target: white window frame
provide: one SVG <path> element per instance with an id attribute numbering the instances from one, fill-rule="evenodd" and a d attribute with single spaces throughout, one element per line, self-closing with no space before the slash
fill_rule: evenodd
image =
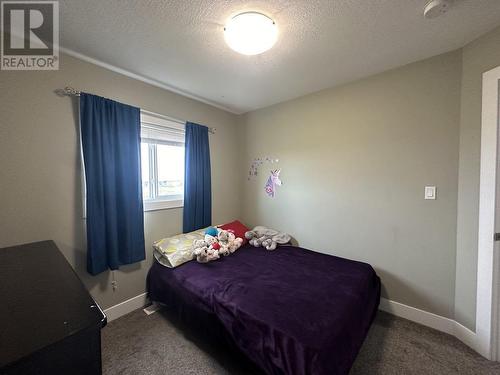
<path id="1" fill-rule="evenodd" d="M 150 168 L 149 175 L 154 177 L 151 181 L 154 181 L 155 183 L 150 184 L 150 189 L 153 189 L 153 199 L 143 199 L 143 203 L 144 211 L 151 211 L 167 209 L 182 208 L 183 206 L 183 195 L 172 195 L 167 197 L 165 196 L 158 196 L 156 191 L 157 187 L 156 183 L 157 179 L 157 170 L 156 166 L 157 162 L 157 155 L 156 150 L 157 144 L 145 142 L 144 143 L 148 144 L 149 156 L 149 166 Z M 141 130 L 144 123 L 151 124 L 173 130 L 185 132 L 185 124 L 172 120 L 165 116 L 141 110 Z M 141 145 L 143 142 L 141 138 Z"/>

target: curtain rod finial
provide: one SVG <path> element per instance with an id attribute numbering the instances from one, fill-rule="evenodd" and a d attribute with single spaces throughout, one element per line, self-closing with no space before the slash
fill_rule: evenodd
<path id="1" fill-rule="evenodd" d="M 64 92 L 65 91 L 67 95 L 75 96 L 79 96 L 81 92 L 69 86 L 68 86 L 64 88 Z"/>
<path id="2" fill-rule="evenodd" d="M 63 89 L 56 89 L 54 92 L 59 96 L 80 96 L 80 94 L 81 92 L 71 87 L 68 86 Z"/>

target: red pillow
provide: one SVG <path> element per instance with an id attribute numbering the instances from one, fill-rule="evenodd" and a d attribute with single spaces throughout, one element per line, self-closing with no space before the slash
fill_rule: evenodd
<path id="1" fill-rule="evenodd" d="M 246 244 L 247 243 L 247 239 L 245 237 L 245 233 L 250 230 L 243 224 L 240 221 L 236 220 L 235 221 L 219 226 L 220 229 L 229 230 L 233 231 L 236 237 L 240 237 L 243 241 L 242 245 Z"/>

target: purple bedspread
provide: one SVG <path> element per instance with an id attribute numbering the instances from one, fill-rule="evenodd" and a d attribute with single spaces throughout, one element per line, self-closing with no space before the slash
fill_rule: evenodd
<path id="1" fill-rule="evenodd" d="M 282 246 L 273 252 L 247 245 L 228 257 L 204 265 L 193 261 L 171 270 L 155 262 L 148 275 L 148 290 L 151 299 L 175 308 L 184 319 L 192 321 L 203 315 L 204 324 L 218 324 L 233 344 L 264 371 L 269 374 L 311 374 L 318 375 L 347 374 L 364 340 L 378 307 L 380 296 L 380 281 L 372 267 L 368 264 L 319 253 L 292 246 Z"/>

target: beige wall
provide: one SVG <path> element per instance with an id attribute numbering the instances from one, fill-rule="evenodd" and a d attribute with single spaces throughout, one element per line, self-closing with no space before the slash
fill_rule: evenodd
<path id="1" fill-rule="evenodd" d="M 278 188 L 276 199 L 267 198 L 263 189 L 271 164 L 261 167 L 263 173 L 254 181 L 243 181 L 243 219 L 250 225 L 261 224 L 281 229 L 294 235 L 302 247 L 371 263 L 382 278 L 384 297 L 447 317 L 454 316 L 456 224 L 461 70 L 461 51 L 456 51 L 396 69 L 344 86 L 327 90 L 246 114 L 242 116 L 245 172 L 254 157 L 270 156 L 279 157 L 283 186 Z M 435 201 L 424 200 L 425 185 L 437 185 L 438 197 Z"/>
<path id="2" fill-rule="evenodd" d="M 196 122 L 217 128 L 217 134 L 210 137 L 213 184 L 213 220 L 218 223 L 239 218 L 238 192 L 228 181 L 231 172 L 238 169 L 238 142 L 236 120 L 234 115 L 201 103 L 140 82 L 73 58 L 63 54 L 61 64 L 61 70 L 53 72 L 14 72 L 0 71 L 0 247 L 47 239 L 53 239 L 76 270 L 98 302 L 105 308 L 142 293 L 145 289 L 145 277 L 152 260 L 150 248 L 151 241 L 182 231 L 182 208 L 145 213 L 145 230 L 147 249 L 147 260 L 138 264 L 127 266 L 114 273 L 119 288 L 112 292 L 110 271 L 94 277 L 85 272 L 86 256 L 83 229 L 79 151 L 77 140 L 75 105 L 70 98 L 56 96 L 53 90 L 70 85 L 76 88 L 138 106 L 148 110 Z"/>
<path id="3" fill-rule="evenodd" d="M 470 328 L 475 329 L 477 273 L 477 244 L 479 201 L 480 146 L 481 124 L 481 107 L 482 73 L 500 65 L 500 27 L 481 37 L 463 48 L 463 65 L 461 97 L 460 146 L 458 196 L 457 244 L 455 311 L 456 320 Z"/>
<path id="4" fill-rule="evenodd" d="M 290 232 L 306 247 L 372 263 L 383 278 L 385 297 L 454 319 L 474 330 L 475 317 L 481 98 L 481 73 L 500 65 L 500 27 L 458 51 L 438 56 L 340 87 L 323 91 L 238 117 L 204 104 L 143 83 L 64 55 L 58 72 L 0 72 L 0 247 L 53 238 L 101 305 L 108 307 L 143 292 L 146 272 L 152 260 L 149 245 L 154 239 L 180 232 L 182 225 L 182 209 L 174 209 L 145 213 L 145 229 L 148 259 L 142 263 L 125 267 L 114 273 L 119 288 L 113 293 L 109 271 L 94 278 L 85 272 L 85 245 L 83 228 L 79 153 L 77 142 L 75 102 L 70 99 L 56 96 L 54 90 L 68 85 L 153 111 L 217 127 L 217 134 L 211 137 L 214 222 L 218 223 L 240 217 L 249 224 L 267 224 Z M 279 157 L 284 184 L 274 200 L 266 197 L 262 189 L 271 164 L 260 168 L 265 173 L 253 182 L 245 179 L 252 158 L 267 155 Z M 438 185 L 438 200 L 423 201 L 424 185 Z M 241 180 L 233 175 L 238 170 Z"/>

